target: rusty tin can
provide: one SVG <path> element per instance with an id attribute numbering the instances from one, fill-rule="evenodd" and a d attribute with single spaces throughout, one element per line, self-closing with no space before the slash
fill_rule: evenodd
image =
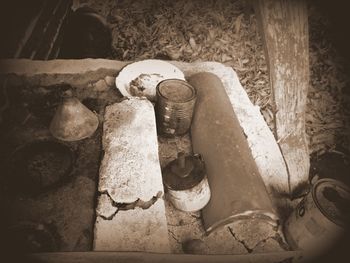
<path id="1" fill-rule="evenodd" d="M 177 209 L 188 212 L 193 212 L 201 210 L 210 200 L 210 190 L 206 174 L 204 161 L 202 159 L 199 155 L 186 156 L 182 153 L 180 153 L 177 159 L 169 163 L 165 168 L 163 172 L 163 181 L 167 191 L 167 197 Z"/>
<path id="2" fill-rule="evenodd" d="M 284 226 L 284 230 L 287 241 L 291 245 L 293 249 L 301 249 L 316 253 L 320 252 L 324 249 L 330 249 L 339 239 L 344 233 L 345 222 L 349 221 L 350 190 L 347 186 L 336 180 L 327 178 L 319 180 L 313 185 L 311 190 L 302 200 L 286 221 Z"/>
<path id="3" fill-rule="evenodd" d="M 177 135 L 183 135 L 187 133 L 191 125 L 197 94 L 195 88 L 185 81 L 178 79 L 168 79 L 162 81 L 157 85 L 156 92 L 157 99 L 156 106 L 156 113 L 158 130 L 162 135 L 170 137 Z"/>

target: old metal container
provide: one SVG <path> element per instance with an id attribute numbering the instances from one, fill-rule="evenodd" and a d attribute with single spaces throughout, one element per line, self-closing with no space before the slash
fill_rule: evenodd
<path id="1" fill-rule="evenodd" d="M 171 137 L 177 135 L 183 135 L 188 132 L 191 124 L 197 94 L 195 88 L 185 81 L 178 79 L 169 79 L 162 81 L 157 85 L 156 92 L 157 99 L 156 108 L 156 114 L 159 132 L 165 136 Z"/>
<path id="2" fill-rule="evenodd" d="M 239 220 L 257 218 L 264 220 L 272 225 L 276 225 L 277 218 L 265 186 L 249 147 L 246 137 L 234 111 L 224 86 L 220 79 L 214 74 L 207 72 L 203 72 L 192 75 L 188 80 L 190 84 L 196 88 L 198 94 L 191 130 L 192 143 L 194 152 L 202 155 L 206 165 L 206 171 L 211 191 L 211 198 L 209 202 L 202 211 L 203 225 L 205 230 L 209 233 L 227 224 L 235 222 Z"/>
<path id="3" fill-rule="evenodd" d="M 285 223 L 284 228 L 285 235 L 288 242 L 294 249 L 300 249 L 307 250 L 311 252 L 320 252 L 325 249 L 330 249 L 344 233 L 345 222 L 349 221 L 350 193 L 350 189 L 345 185 L 337 180 L 326 178 L 317 181 L 312 187 L 311 191 L 305 196 L 292 213 Z"/>
<path id="4" fill-rule="evenodd" d="M 97 115 L 91 111 L 76 98 L 74 97 L 65 97 L 62 102 L 58 107 L 52 120 L 49 128 L 52 135 L 56 138 L 60 140 L 67 141 L 75 141 L 87 138 L 93 135 L 98 128 L 99 122 Z"/>
<path id="5" fill-rule="evenodd" d="M 169 163 L 165 168 L 163 172 L 163 181 L 167 189 L 167 196 L 175 207 L 180 210 L 190 212 L 200 211 L 210 200 L 210 190 L 205 170 L 205 165 L 200 155 L 186 156 L 182 153 L 180 153 L 177 159 Z"/>

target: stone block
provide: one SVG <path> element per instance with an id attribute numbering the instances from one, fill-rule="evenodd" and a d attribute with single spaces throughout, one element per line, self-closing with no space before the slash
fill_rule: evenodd
<path id="1" fill-rule="evenodd" d="M 207 245 L 209 249 L 208 252 L 210 254 L 247 254 L 248 252 L 244 245 L 234 238 L 234 237 L 230 232 L 230 231 L 227 226 L 222 228 L 218 229 L 207 236 L 205 236 L 204 241 Z"/>
<path id="2" fill-rule="evenodd" d="M 100 177 L 98 190 L 102 193 L 107 192 L 114 201 L 120 203 L 132 203 L 139 199 L 143 201 L 148 201 L 159 192 L 163 192 L 163 187 L 161 170 L 159 162 L 157 137 L 155 117 L 153 105 L 147 100 L 132 98 L 106 107 L 105 118 L 103 129 L 103 144 L 104 156 L 100 168 Z"/>
<path id="3" fill-rule="evenodd" d="M 93 251 L 136 251 L 162 253 L 170 253 L 167 224 L 165 214 L 165 208 L 163 199 L 158 199 L 150 208 L 144 209 L 137 207 L 135 209 L 123 211 L 121 210 L 110 220 L 106 220 L 98 216 L 95 225 L 95 233 Z"/>
<path id="4" fill-rule="evenodd" d="M 229 225 L 236 239 L 243 243 L 248 249 L 253 249 L 261 242 L 275 236 L 277 232 L 276 227 L 268 223 L 264 220 L 258 219 L 247 219 L 243 220 L 240 220 Z"/>

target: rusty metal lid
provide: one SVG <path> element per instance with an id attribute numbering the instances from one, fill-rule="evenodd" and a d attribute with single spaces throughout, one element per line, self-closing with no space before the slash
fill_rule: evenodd
<path id="1" fill-rule="evenodd" d="M 163 174 L 163 181 L 165 185 L 168 189 L 179 191 L 184 190 L 191 189 L 202 181 L 205 175 L 205 167 L 204 162 L 199 155 L 186 156 L 182 153 L 178 154 L 178 158 L 169 163 L 164 169 Z"/>
<path id="2" fill-rule="evenodd" d="M 350 189 L 344 184 L 339 181 L 333 179 L 325 178 L 317 181 L 313 187 L 312 191 L 312 195 L 315 202 L 317 206 L 324 215 L 330 220 L 334 223 L 340 226 L 344 226 L 348 222 L 350 221 Z"/>
<path id="3" fill-rule="evenodd" d="M 157 86 L 157 94 L 162 97 L 168 100 L 179 103 L 186 102 L 193 100 L 196 96 L 196 92 L 195 88 L 185 81 L 180 79 L 168 79 L 161 81 Z"/>

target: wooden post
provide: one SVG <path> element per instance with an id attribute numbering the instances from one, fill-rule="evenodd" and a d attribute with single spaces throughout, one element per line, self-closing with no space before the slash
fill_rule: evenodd
<path id="1" fill-rule="evenodd" d="M 254 2 L 254 7 L 261 33 L 264 41 L 266 58 L 268 63 L 272 93 L 274 98 L 275 114 L 275 135 L 284 157 L 289 174 L 289 189 L 292 197 L 296 197 L 307 190 L 309 169 L 309 154 L 305 131 L 305 113 L 307 94 L 309 82 L 308 22 L 306 3 L 300 0 L 258 0 Z"/>

